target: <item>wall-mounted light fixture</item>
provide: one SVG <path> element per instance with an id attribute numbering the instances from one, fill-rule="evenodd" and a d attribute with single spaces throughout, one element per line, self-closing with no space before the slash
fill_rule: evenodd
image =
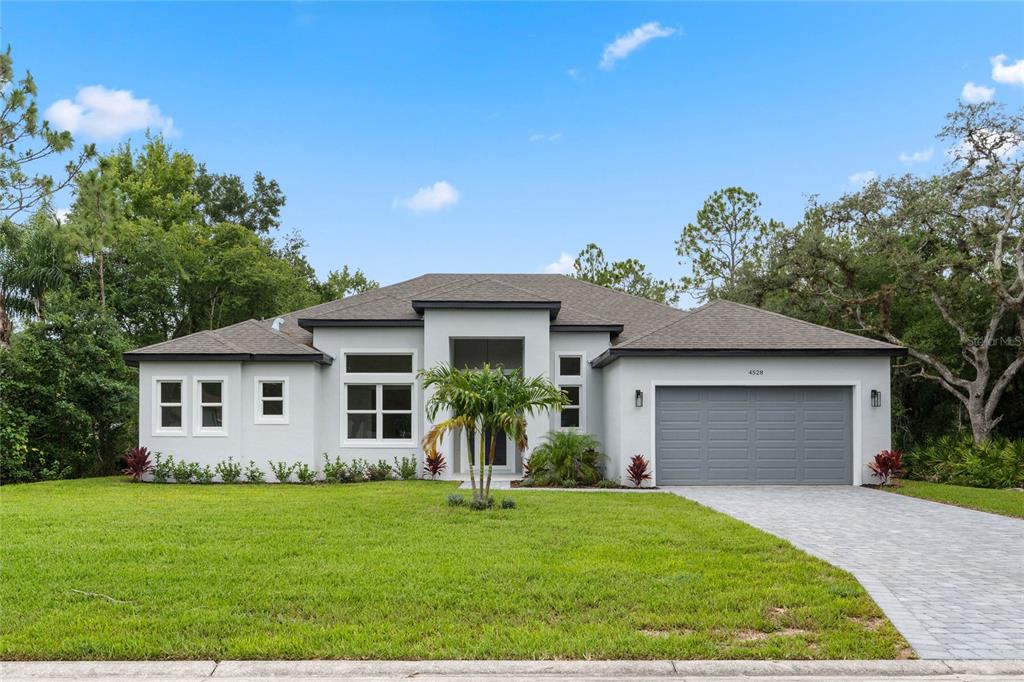
<path id="1" fill-rule="evenodd" d="M 635 392 L 635 405 L 638 409 L 643 407 L 643 394 L 642 390 L 638 389 Z"/>
<path id="2" fill-rule="evenodd" d="M 870 399 L 872 407 L 881 407 L 881 392 L 873 388 L 870 393 Z"/>

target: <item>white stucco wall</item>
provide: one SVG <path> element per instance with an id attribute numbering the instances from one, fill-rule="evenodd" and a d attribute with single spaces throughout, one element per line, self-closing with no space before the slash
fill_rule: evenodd
<path id="1" fill-rule="evenodd" d="M 551 370 L 550 333 L 550 317 L 548 310 L 469 310 L 427 309 L 424 315 L 423 342 L 423 366 L 427 367 L 450 362 L 450 338 L 499 338 L 522 339 L 524 343 L 524 374 L 528 376 L 542 375 L 550 378 Z M 548 415 L 538 415 L 528 420 L 527 434 L 531 447 L 540 442 L 544 434 L 549 430 L 551 422 Z M 452 443 L 447 440 L 442 447 L 449 464 L 448 476 L 454 474 Z"/>
<path id="2" fill-rule="evenodd" d="M 342 430 L 342 389 L 346 352 L 386 352 L 409 351 L 413 353 L 413 374 L 423 367 L 423 332 L 422 328 L 384 327 L 380 328 L 318 327 L 314 329 L 314 346 L 333 357 L 333 364 L 321 370 L 316 426 L 317 440 L 317 467 L 322 468 L 323 453 L 349 461 L 358 458 L 374 462 L 382 458 L 391 464 L 395 457 L 415 456 L 422 462 L 422 455 L 419 445 L 424 433 L 423 398 L 418 381 L 413 391 L 413 445 L 398 445 L 390 443 L 376 443 L 357 446 L 345 445 Z"/>
<path id="3" fill-rule="evenodd" d="M 582 421 L 580 431 L 595 436 L 604 444 L 605 440 L 604 373 L 602 369 L 593 369 L 589 363 L 608 348 L 610 344 L 610 335 L 606 332 L 552 332 L 550 336 L 550 352 L 551 356 L 550 375 L 553 382 L 559 383 L 558 370 L 558 355 L 583 355 L 582 370 Z M 551 413 L 549 429 L 559 428 L 560 418 L 557 413 Z M 565 383 L 573 383 L 571 379 L 567 379 Z"/>
<path id="4" fill-rule="evenodd" d="M 268 459 L 315 464 L 317 451 L 314 417 L 316 410 L 318 365 L 312 362 L 237 362 L 202 361 L 196 362 L 144 361 L 139 364 L 139 443 L 153 451 L 212 467 L 229 457 L 244 465 L 253 459 L 265 472 L 269 472 Z M 287 381 L 289 424 L 257 424 L 255 414 L 255 377 L 282 378 Z M 196 428 L 197 381 L 201 379 L 220 379 L 225 382 L 224 391 L 225 404 L 223 433 L 201 435 Z M 183 429 L 177 434 L 160 433 L 156 427 L 156 379 L 179 379 L 183 381 Z"/>
<path id="5" fill-rule="evenodd" d="M 655 471 L 654 433 L 655 387 L 659 385 L 732 385 L 736 386 L 827 385 L 850 386 L 852 390 L 853 428 L 854 486 L 870 480 L 866 465 L 878 451 L 891 447 L 890 359 L 886 357 L 677 357 L 673 358 L 620 358 L 604 368 L 606 431 L 606 449 L 612 460 L 611 470 L 624 477 L 626 464 L 632 455 L 639 453 L 650 459 L 652 476 Z M 882 406 L 875 408 L 870 406 L 870 392 L 874 388 L 882 394 Z M 644 392 L 643 408 L 635 407 L 634 398 L 637 388 Z M 751 370 L 761 370 L 764 374 L 750 375 Z"/>

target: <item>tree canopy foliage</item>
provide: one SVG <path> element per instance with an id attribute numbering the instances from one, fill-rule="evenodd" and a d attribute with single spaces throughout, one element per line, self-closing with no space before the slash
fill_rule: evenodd
<path id="1" fill-rule="evenodd" d="M 121 353 L 132 348 L 253 318 L 269 317 L 378 286 L 361 271 L 344 265 L 321 282 L 304 254 L 305 242 L 296 230 L 280 236 L 285 195 L 278 183 L 257 171 L 248 185 L 239 175 L 213 173 L 186 151 L 174 149 L 161 136 L 148 136 L 140 147 L 126 143 L 99 157 L 91 145 L 76 150 L 70 134 L 53 130 L 39 117 L 31 75 L 15 82 L 10 51 L 0 56 L 0 366 L 0 482 L 113 471 L 121 451 L 135 438 L 137 403 L 136 372 L 123 364 Z M 59 179 L 33 170 L 40 159 L 64 153 L 73 155 Z M 68 214 L 58 222 L 53 206 L 54 191 L 69 188 L 74 198 Z"/>
<path id="2" fill-rule="evenodd" d="M 676 304 L 679 299 L 678 287 L 671 281 L 657 279 L 647 271 L 646 266 L 635 258 L 618 261 L 608 262 L 602 249 L 596 243 L 590 243 L 580 252 L 575 260 L 573 276 L 579 279 L 665 304 Z"/>

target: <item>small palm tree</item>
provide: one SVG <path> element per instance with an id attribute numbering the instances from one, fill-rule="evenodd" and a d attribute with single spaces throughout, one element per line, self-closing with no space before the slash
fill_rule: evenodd
<path id="1" fill-rule="evenodd" d="M 433 421 L 443 409 L 451 416 L 434 425 L 423 441 L 424 450 L 434 454 L 447 433 L 465 430 L 471 444 L 478 432 L 480 436 L 480 487 L 477 487 L 473 461 L 468 462 L 473 498 L 486 501 L 489 497 L 497 439 L 502 432 L 514 441 L 518 449 L 527 448 L 527 418 L 542 411 L 562 408 L 568 400 L 564 393 L 543 376 L 525 378 L 518 370 L 505 373 L 500 366 L 495 368 L 485 365 L 478 369 L 456 369 L 446 365 L 420 371 L 419 376 L 423 381 L 424 389 L 433 388 L 433 392 L 426 405 L 427 416 Z"/>

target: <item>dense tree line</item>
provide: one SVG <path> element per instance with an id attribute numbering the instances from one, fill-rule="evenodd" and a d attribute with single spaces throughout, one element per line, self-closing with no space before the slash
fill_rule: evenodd
<path id="1" fill-rule="evenodd" d="M 320 281 L 303 253 L 305 244 L 297 230 L 282 235 L 281 211 L 287 199 L 278 183 L 257 172 L 248 185 L 238 175 L 213 173 L 186 151 L 173 149 L 161 136 L 150 137 L 138 148 L 126 143 L 101 156 L 90 145 L 76 150 L 69 134 L 53 131 L 39 117 L 31 75 L 16 81 L 9 52 L 0 58 L 0 203 L 0 480 L 5 482 L 109 472 L 116 467 L 119 454 L 137 438 L 137 374 L 120 359 L 125 350 L 252 318 L 267 317 L 378 286 L 361 271 L 344 267 Z M 37 171 L 40 159 L 71 156 L 58 178 Z M 52 202 L 54 192 L 67 186 L 74 197 L 68 214 L 58 217 Z"/>
<path id="2" fill-rule="evenodd" d="M 997 104 L 964 105 L 952 113 L 938 137 L 948 145 L 948 163 L 940 174 L 924 178 L 911 175 L 881 179 L 832 202 L 811 201 L 802 220 L 791 227 L 760 217 L 758 195 L 734 186 L 714 193 L 682 232 L 675 248 L 687 271 L 674 286 L 701 300 L 721 297 L 906 346 L 910 357 L 896 365 L 894 380 L 896 444 L 904 447 L 961 431 L 980 443 L 997 435 L 1024 438 L 1024 114 L 1009 114 Z M 672 300 L 670 283 L 653 280 L 638 261 L 628 261 L 640 281 L 620 277 L 620 264 L 585 267 L 600 250 L 591 243 L 577 259 L 577 276 L 664 302 Z"/>

